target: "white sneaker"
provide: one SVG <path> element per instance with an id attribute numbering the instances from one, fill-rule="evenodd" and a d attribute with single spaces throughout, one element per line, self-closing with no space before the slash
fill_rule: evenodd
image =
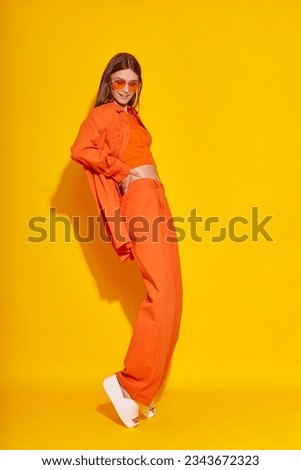
<path id="1" fill-rule="evenodd" d="M 151 418 L 155 416 L 156 414 L 155 401 L 153 400 L 151 404 L 148 406 L 143 405 L 139 404 L 140 410 L 143 415 L 148 418 Z"/>
<path id="2" fill-rule="evenodd" d="M 138 404 L 140 409 L 140 411 L 145 417 L 150 418 L 156 415 L 155 401 L 153 400 L 151 404 L 149 406 L 141 405 L 143 404 Z M 120 385 L 120 387 L 124 396 L 128 398 L 132 398 L 130 394 Z"/>
<path id="3" fill-rule="evenodd" d="M 112 403 L 118 415 L 122 421 L 128 428 L 133 428 L 139 424 L 138 414 L 139 416 L 139 406 L 132 398 L 128 398 L 124 396 L 122 389 L 118 381 L 116 374 L 115 374 L 104 379 L 103 383 L 103 387 L 105 391 Z"/>

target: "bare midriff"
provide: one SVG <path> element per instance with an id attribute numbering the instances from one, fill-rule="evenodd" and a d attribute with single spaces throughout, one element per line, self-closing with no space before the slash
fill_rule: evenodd
<path id="1" fill-rule="evenodd" d="M 147 178 L 153 178 L 159 180 L 160 180 L 157 170 L 156 166 L 152 164 L 147 164 L 143 165 L 140 165 L 135 167 L 134 169 L 139 172 L 140 176 L 140 177 Z M 139 178 L 139 176 L 136 177 Z"/>

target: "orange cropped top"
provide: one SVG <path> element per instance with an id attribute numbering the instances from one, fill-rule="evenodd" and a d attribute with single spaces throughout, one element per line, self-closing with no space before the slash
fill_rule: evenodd
<path id="1" fill-rule="evenodd" d="M 134 167 L 146 164 L 155 164 L 155 163 L 150 147 L 152 140 L 151 136 L 147 129 L 140 124 L 134 114 L 127 114 L 128 119 L 130 124 L 130 135 L 128 145 L 124 154 L 122 157 L 122 161 L 126 162 L 129 166 Z"/>

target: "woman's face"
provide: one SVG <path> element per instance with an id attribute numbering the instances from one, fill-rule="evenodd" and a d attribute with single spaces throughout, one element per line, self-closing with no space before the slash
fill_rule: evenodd
<path id="1" fill-rule="evenodd" d="M 130 69 L 124 69 L 126 70 L 121 70 L 111 74 L 111 89 L 114 100 L 118 104 L 125 107 L 139 89 L 139 77 L 135 72 Z M 137 87 L 138 82 L 138 87 L 136 91 L 132 91 Z"/>

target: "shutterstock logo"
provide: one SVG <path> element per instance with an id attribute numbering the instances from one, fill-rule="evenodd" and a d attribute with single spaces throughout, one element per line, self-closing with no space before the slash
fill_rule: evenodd
<path id="1" fill-rule="evenodd" d="M 188 238 L 195 242 L 205 242 L 220 243 L 227 240 L 237 243 L 242 243 L 248 241 L 256 242 L 263 240 L 269 242 L 274 241 L 268 232 L 266 226 L 274 216 L 269 214 L 260 219 L 258 206 L 252 206 L 250 218 L 237 215 L 230 218 L 227 224 L 220 225 L 220 216 L 210 216 L 205 218 L 197 214 L 197 208 L 190 209 L 188 216 L 175 216 L 168 218 L 162 215 L 156 216 L 151 220 L 141 216 L 127 218 L 121 214 L 119 208 L 110 216 L 106 216 L 106 220 L 116 240 L 122 243 L 126 241 L 123 230 L 125 226 L 133 242 L 138 243 L 151 239 L 152 242 L 158 242 L 161 233 L 162 223 L 165 228 L 166 235 L 165 241 L 170 243 L 181 242 Z M 75 241 L 82 243 L 91 243 L 97 238 L 110 244 L 110 239 L 103 230 L 103 216 L 89 216 L 84 220 L 79 216 L 69 217 L 57 215 L 56 208 L 51 207 L 49 211 L 49 217 L 39 216 L 31 217 L 28 222 L 28 227 L 32 233 L 27 239 L 30 243 L 56 242 L 58 238 L 57 231 L 58 223 L 64 229 L 63 242 L 71 242 L 71 232 Z M 83 226 L 86 230 L 83 236 Z"/>

